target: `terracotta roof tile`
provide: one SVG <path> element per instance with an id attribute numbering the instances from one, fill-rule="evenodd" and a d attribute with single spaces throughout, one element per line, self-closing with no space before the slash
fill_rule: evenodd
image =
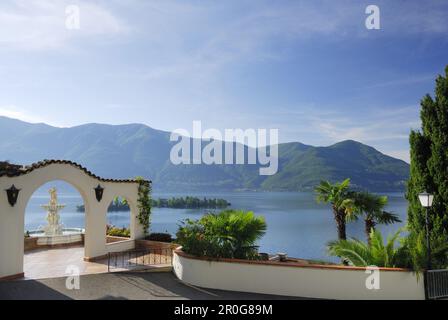
<path id="1" fill-rule="evenodd" d="M 9 162 L 3 161 L 1 162 L 0 163 L 0 176 L 4 175 L 13 174 L 20 172 L 20 171 L 22 167 L 23 166 L 11 164 Z"/>
<path id="2" fill-rule="evenodd" d="M 15 177 L 27 174 L 37 169 L 42 168 L 48 166 L 52 164 L 65 164 L 73 166 L 84 172 L 91 177 L 104 182 L 125 183 L 136 183 L 139 181 L 135 179 L 108 179 L 102 178 L 94 174 L 79 164 L 72 161 L 66 160 L 44 160 L 32 164 L 27 166 L 25 166 L 10 164 L 7 162 L 0 162 L 0 177 L 4 176 L 11 177 Z M 143 180 L 147 183 L 151 183 L 151 180 Z"/>

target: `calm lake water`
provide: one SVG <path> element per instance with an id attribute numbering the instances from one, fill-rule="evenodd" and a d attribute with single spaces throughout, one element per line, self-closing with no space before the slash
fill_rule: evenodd
<path id="1" fill-rule="evenodd" d="M 261 252 L 275 253 L 280 252 L 286 252 L 289 256 L 312 259 L 336 260 L 326 255 L 326 243 L 337 238 L 337 233 L 331 210 L 328 205 L 315 203 L 315 195 L 311 193 L 273 192 L 219 192 L 215 193 L 188 193 L 192 196 L 225 199 L 232 203 L 231 208 L 250 210 L 265 217 L 268 227 L 266 234 L 259 243 Z M 174 235 L 181 220 L 188 218 L 196 219 L 202 216 L 206 210 L 173 209 L 167 208 L 153 208 L 151 232 L 168 232 Z M 82 198 L 74 191 L 66 191 L 58 193 L 59 202 L 66 204 L 66 208 L 61 211 L 61 220 L 65 227 L 84 227 L 84 214 L 76 212 L 76 205 L 82 204 Z M 33 230 L 46 223 L 45 218 L 46 214 L 40 205 L 49 202 L 49 195 L 45 192 L 50 188 L 46 186 L 35 193 L 28 206 L 25 218 L 25 230 Z M 390 226 L 380 226 L 380 230 L 386 235 L 395 231 L 405 224 L 406 218 L 407 203 L 402 193 L 388 193 L 389 205 L 387 209 L 399 215 L 404 222 Z M 129 213 L 125 212 L 108 213 L 108 222 L 118 227 L 129 226 Z M 348 236 L 364 239 L 364 227 L 362 221 L 358 221 L 347 226 Z M 154 193 L 153 198 L 179 197 L 188 195 L 181 193 Z"/>

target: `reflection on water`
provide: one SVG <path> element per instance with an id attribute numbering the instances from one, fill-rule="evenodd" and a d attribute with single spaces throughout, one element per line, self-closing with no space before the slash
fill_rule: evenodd
<path id="1" fill-rule="evenodd" d="M 218 192 L 214 193 L 188 193 L 192 196 L 212 198 L 222 198 L 231 202 L 233 208 L 250 210 L 265 217 L 268 225 L 267 233 L 260 242 L 260 251 L 272 253 L 285 252 L 294 257 L 329 260 L 325 248 L 327 242 L 337 238 L 336 229 L 330 207 L 324 204 L 316 204 L 313 193 L 245 192 Z M 167 232 L 175 234 L 180 221 L 186 218 L 198 219 L 206 210 L 154 208 L 151 220 L 151 232 Z M 80 195 L 69 193 L 59 195 L 60 202 L 67 205 L 65 209 L 61 211 L 61 219 L 65 228 L 84 227 L 84 213 L 76 213 L 76 205 L 83 203 Z M 35 229 L 45 224 L 45 213 L 39 206 L 48 201 L 48 196 L 37 195 L 30 200 L 25 218 L 26 230 Z M 380 230 L 387 234 L 393 232 L 405 224 L 407 204 L 402 193 L 390 193 L 388 210 L 396 212 L 404 222 L 390 226 L 380 226 Z M 129 226 L 129 212 L 110 212 L 108 216 L 108 222 L 118 227 Z M 348 236 L 364 239 L 364 228 L 362 220 L 348 225 L 347 230 Z M 172 193 L 154 193 L 153 198 L 162 198 L 186 196 L 188 194 Z"/>

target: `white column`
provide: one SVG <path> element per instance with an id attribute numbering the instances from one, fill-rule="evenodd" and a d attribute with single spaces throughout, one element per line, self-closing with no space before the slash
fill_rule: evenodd
<path id="1" fill-rule="evenodd" d="M 103 201 L 99 202 L 95 199 L 89 199 L 85 206 L 85 258 L 91 258 L 98 257 L 107 254 L 106 245 L 106 227 L 107 221 L 106 216 L 108 204 L 106 204 Z"/>

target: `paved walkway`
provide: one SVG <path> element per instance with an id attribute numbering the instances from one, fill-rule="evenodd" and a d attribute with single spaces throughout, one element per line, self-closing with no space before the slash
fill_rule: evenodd
<path id="1" fill-rule="evenodd" d="M 79 271 L 81 275 L 89 274 L 108 273 L 107 259 L 91 262 L 84 261 L 84 247 L 75 247 L 55 249 L 46 249 L 36 250 L 25 253 L 24 258 L 24 267 L 25 279 L 41 279 L 68 276 L 67 267 L 76 267 Z M 156 265 L 149 267 L 153 269 L 170 269 L 172 264 L 161 263 L 156 256 L 151 259 L 148 255 L 146 261 L 155 261 Z M 111 271 L 126 271 L 130 270 L 119 266 L 128 261 L 121 261 L 121 257 L 117 267 L 115 268 L 113 258 L 111 262 Z M 134 259 L 130 260 L 135 264 L 131 268 L 136 268 Z M 141 257 L 138 261 L 141 262 Z"/>
<path id="2" fill-rule="evenodd" d="M 95 299 L 136 300 L 204 300 L 227 299 L 238 300 L 273 299 L 298 299 L 289 297 L 227 291 L 207 289 L 203 289 L 188 285 L 180 281 L 170 272 L 143 272 L 123 273 L 94 274 L 80 276 L 80 290 L 66 290 L 66 278 L 57 278 L 37 280 L 23 280 L 0 282 L 0 299 L 25 300 L 29 299 L 46 300 L 69 300 L 74 299 L 91 300 Z"/>
<path id="3" fill-rule="evenodd" d="M 81 274 L 103 273 L 107 271 L 107 260 L 95 262 L 87 262 L 83 260 L 84 256 L 84 247 L 80 246 L 81 247 L 75 247 L 55 249 L 39 249 L 25 253 L 24 258 L 24 270 L 26 279 L 40 279 L 54 277 L 61 277 L 66 276 L 66 270 L 68 266 L 75 266 L 79 269 Z"/>
<path id="4" fill-rule="evenodd" d="M 83 261 L 84 253 L 84 247 L 67 248 L 44 250 L 37 250 L 26 253 L 24 257 L 24 264 L 25 280 L 0 282 L 0 299 L 37 299 L 41 300 L 94 299 L 120 299 L 147 300 L 174 299 L 178 300 L 191 299 L 197 300 L 212 299 L 292 299 L 295 298 L 258 294 L 206 289 L 197 288 L 181 282 L 170 272 L 125 272 L 107 273 L 107 260 L 95 262 L 87 262 Z M 66 272 L 68 266 L 77 266 L 81 274 L 79 290 L 67 290 L 66 285 L 67 276 Z M 155 269 L 164 270 L 163 266 L 155 266 Z"/>

